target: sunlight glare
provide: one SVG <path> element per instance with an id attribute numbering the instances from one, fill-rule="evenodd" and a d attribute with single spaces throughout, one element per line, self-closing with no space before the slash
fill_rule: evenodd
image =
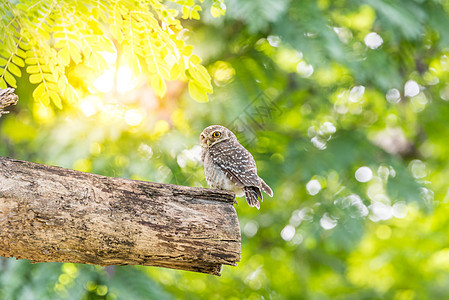
<path id="1" fill-rule="evenodd" d="M 114 65 L 117 59 L 117 54 L 116 52 L 112 52 L 102 51 L 98 53 L 101 55 L 108 65 Z"/>
<path id="2" fill-rule="evenodd" d="M 138 80 L 137 79 L 134 75 L 131 69 L 127 66 L 120 66 L 117 72 L 117 91 L 122 94 L 126 93 L 130 91 L 135 88 L 138 84 Z"/>
<path id="3" fill-rule="evenodd" d="M 140 124 L 141 123 L 143 119 L 143 115 L 141 111 L 136 109 L 131 109 L 125 112 L 125 121 L 128 125 L 132 126 L 136 126 Z"/>
<path id="4" fill-rule="evenodd" d="M 106 93 L 112 91 L 114 83 L 114 79 L 115 73 L 113 69 L 108 69 L 93 82 L 94 87 L 100 92 L 102 93 Z"/>
<path id="5" fill-rule="evenodd" d="M 127 66 L 120 66 L 116 73 L 114 68 L 108 69 L 93 82 L 95 89 L 102 93 L 107 93 L 112 91 L 115 87 L 118 93 L 123 94 L 128 92 L 135 88 L 138 84 L 137 78 L 133 73 L 131 69 Z"/>
<path id="6" fill-rule="evenodd" d="M 100 110 L 102 106 L 101 101 L 98 97 L 92 96 L 88 96 L 80 102 L 80 108 L 83 113 L 86 117 L 89 117 L 95 114 Z"/>

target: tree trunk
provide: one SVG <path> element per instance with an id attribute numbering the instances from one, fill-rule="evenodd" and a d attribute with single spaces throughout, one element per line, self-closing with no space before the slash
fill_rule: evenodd
<path id="1" fill-rule="evenodd" d="M 101 176 L 82 172 L 0 157 L 0 256 L 28 259 L 34 262 L 66 262 L 102 265 L 143 265 L 163 267 L 220 275 L 221 264 L 234 265 L 240 260 L 240 231 L 236 212 L 233 206 L 234 194 L 224 191 L 164 184 Z"/>

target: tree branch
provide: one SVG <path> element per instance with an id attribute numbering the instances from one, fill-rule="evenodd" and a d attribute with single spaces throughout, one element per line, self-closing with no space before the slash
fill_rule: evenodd
<path id="1" fill-rule="evenodd" d="M 221 264 L 234 265 L 240 260 L 240 231 L 236 212 L 233 206 L 234 194 L 224 191 L 155 183 L 102 176 L 12 159 L 0 157 L 0 256 L 28 259 L 34 262 L 69 262 L 102 265 L 148 265 L 220 275 Z"/>
<path id="2" fill-rule="evenodd" d="M 8 88 L 4 89 L 0 89 L 0 116 L 1 118 L 2 114 L 6 114 L 10 112 L 6 111 L 3 111 L 3 107 L 4 108 L 10 105 L 14 105 L 16 104 L 18 100 L 18 96 L 15 94 L 14 93 L 14 89 L 12 88 Z"/>

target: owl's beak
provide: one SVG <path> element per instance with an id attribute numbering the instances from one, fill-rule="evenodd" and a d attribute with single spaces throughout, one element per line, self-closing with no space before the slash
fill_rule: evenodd
<path id="1" fill-rule="evenodd" d="M 206 143 L 208 147 L 211 145 L 211 141 L 208 139 L 206 139 Z"/>

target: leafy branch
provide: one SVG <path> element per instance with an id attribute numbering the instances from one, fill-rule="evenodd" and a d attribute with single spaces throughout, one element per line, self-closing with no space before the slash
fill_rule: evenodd
<path id="1" fill-rule="evenodd" d="M 31 83 L 36 85 L 33 94 L 34 99 L 47 106 L 52 102 L 57 108 L 62 108 L 63 100 L 70 102 L 76 101 L 77 95 L 66 74 L 67 69 L 75 65 L 84 64 L 97 73 L 105 69 L 107 65 L 103 57 L 103 52 L 116 53 L 121 47 L 132 70 L 137 74 L 143 74 L 147 76 L 158 96 L 164 97 L 166 90 L 166 80 L 188 80 L 190 95 L 198 101 L 207 101 L 207 94 L 212 92 L 209 75 L 204 67 L 200 65 L 200 59 L 192 53 L 192 47 L 186 44 L 179 34 L 183 29 L 178 16 L 181 10 L 183 19 L 199 19 L 199 12 L 203 9 L 192 0 L 174 1 L 176 9 L 169 8 L 159 0 L 139 1 L 112 1 L 107 5 L 100 1 L 86 0 L 74 2 L 59 2 L 44 0 L 35 3 L 24 0 L 13 6 L 7 2 L 0 3 L 0 27 L 2 42 L 0 42 L 0 88 L 17 87 L 17 78 L 23 77 L 21 68 L 26 68 Z M 223 1 L 214 0 L 210 13 L 216 17 L 223 15 L 226 9 Z"/>

